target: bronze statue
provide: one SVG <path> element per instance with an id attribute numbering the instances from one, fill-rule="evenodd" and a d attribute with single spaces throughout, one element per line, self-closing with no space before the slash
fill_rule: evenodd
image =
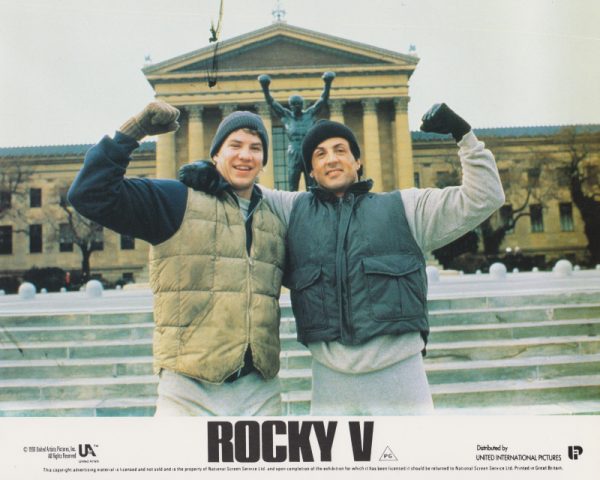
<path id="1" fill-rule="evenodd" d="M 270 75 L 261 75 L 257 78 L 262 87 L 265 98 L 268 104 L 278 116 L 285 128 L 289 142 L 287 154 L 289 169 L 289 188 L 293 191 L 298 190 L 300 176 L 303 172 L 307 188 L 314 183 L 305 170 L 302 155 L 301 147 L 304 136 L 314 123 L 317 115 L 327 103 L 332 82 L 335 77 L 335 72 L 325 72 L 322 77 L 324 84 L 324 89 L 319 99 L 310 107 L 303 111 L 304 99 L 298 95 L 291 95 L 288 100 L 290 109 L 284 107 L 272 97 L 269 91 L 271 80 Z"/>

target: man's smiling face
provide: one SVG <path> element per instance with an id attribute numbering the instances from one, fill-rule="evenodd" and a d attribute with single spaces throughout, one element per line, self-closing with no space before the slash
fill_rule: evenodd
<path id="1" fill-rule="evenodd" d="M 240 197 L 250 199 L 254 183 L 263 166 L 263 145 L 259 136 L 251 130 L 247 129 L 240 129 L 233 132 L 226 138 L 218 152 L 213 158 L 216 164 L 216 168 L 233 189 Z"/>
<path id="2" fill-rule="evenodd" d="M 346 139 L 339 137 L 332 137 L 320 143 L 313 152 L 312 157 L 312 171 L 311 175 L 320 186 L 334 193 L 338 196 L 342 196 L 349 186 L 358 181 L 358 171 L 361 165 L 360 160 L 356 160 L 351 151 L 349 143 Z"/>

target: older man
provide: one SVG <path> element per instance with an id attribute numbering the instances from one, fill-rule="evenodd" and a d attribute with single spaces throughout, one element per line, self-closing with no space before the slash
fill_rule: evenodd
<path id="1" fill-rule="evenodd" d="M 152 244 L 150 255 L 150 281 L 154 296 L 155 329 L 153 347 L 155 372 L 160 374 L 156 415 L 272 415 L 281 413 L 280 385 L 277 376 L 279 368 L 279 310 L 278 299 L 284 263 L 284 226 L 263 200 L 261 192 L 255 185 L 255 179 L 267 161 L 268 137 L 260 117 L 250 112 L 235 112 L 223 119 L 212 142 L 210 153 L 224 187 L 218 197 L 192 191 L 176 180 L 124 178 L 130 155 L 144 136 L 166 133 L 177 129 L 178 110 L 164 102 L 153 102 L 119 129 L 113 138 L 105 137 L 87 152 L 83 167 L 69 190 L 69 200 L 81 214 L 119 233 L 141 238 Z"/>
<path id="2" fill-rule="evenodd" d="M 475 136 L 468 123 L 444 104 L 437 104 L 424 115 L 421 130 L 452 135 L 458 144 L 463 174 L 462 186 L 444 188 L 410 189 L 385 193 L 371 193 L 372 180 L 360 180 L 362 169 L 359 145 L 353 132 L 343 124 L 326 120 L 318 121 L 306 135 L 302 147 L 304 162 L 318 186 L 305 193 L 280 192 L 263 189 L 265 197 L 286 225 L 288 262 L 285 282 L 290 288 L 299 341 L 308 346 L 313 356 L 312 414 L 397 415 L 432 413 L 433 404 L 422 358 L 428 337 L 427 286 L 424 252 L 438 248 L 452 241 L 478 225 L 504 203 L 504 194 L 493 156 Z M 205 175 L 197 175 L 194 187 L 210 191 L 208 180 L 218 173 L 206 165 L 198 165 Z"/>

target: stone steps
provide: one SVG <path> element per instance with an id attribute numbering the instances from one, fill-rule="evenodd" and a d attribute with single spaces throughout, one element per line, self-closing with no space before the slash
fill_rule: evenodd
<path id="1" fill-rule="evenodd" d="M 156 395 L 145 397 L 112 399 L 72 400 L 59 401 L 55 400 L 34 400 L 11 402 L 0 402 L 0 417 L 5 416 L 17 417 L 21 416 L 32 417 L 58 416 L 83 417 L 153 416 L 155 409 Z"/>
<path id="2" fill-rule="evenodd" d="M 429 361 L 440 361 L 459 360 L 463 361 L 476 360 L 489 360 L 522 357 L 546 357 L 552 355 L 583 355 L 600 353 L 600 337 L 581 336 L 541 337 L 501 340 L 462 341 L 458 342 L 432 343 L 427 345 L 427 356 Z"/>
<path id="3" fill-rule="evenodd" d="M 599 300 L 600 287 L 587 291 L 571 290 L 565 289 L 548 292 L 539 292 L 530 293 L 526 290 L 473 296 L 460 293 L 448 294 L 430 293 L 428 297 L 428 307 L 430 312 L 441 310 L 475 309 L 512 308 L 549 305 L 554 306 L 575 306 L 583 304 L 598 304 Z M 598 279 L 590 279 L 591 284 Z"/>
<path id="4" fill-rule="evenodd" d="M 135 375 L 152 375 L 152 355 L 149 356 L 113 357 L 103 357 L 76 359 L 44 359 L 22 360 L 8 360 L 0 361 L 0 379 L 16 379 L 39 378 L 45 379 L 58 378 L 76 378 L 111 377 Z"/>
<path id="5" fill-rule="evenodd" d="M 0 344 L 0 360 L 38 359 L 51 358 L 55 359 L 113 357 L 121 356 L 125 357 L 141 355 L 145 356 L 152 355 L 152 339 L 147 337 L 142 339 L 119 340 L 77 341 L 32 342 L 10 343 Z"/>
<path id="6" fill-rule="evenodd" d="M 430 298 L 431 335 L 425 364 L 438 414 L 511 414 L 600 414 L 600 306 L 598 292 L 566 293 L 547 295 L 504 295 L 469 298 Z M 154 413 L 157 379 L 152 373 L 152 313 L 146 310 L 131 312 L 91 313 L 87 312 L 51 315 L 0 316 L 0 416 L 146 416 Z M 283 302 L 281 329 L 282 346 L 280 375 L 285 409 L 289 414 L 308 414 L 310 409 L 311 367 L 312 359 L 309 351 L 297 341 L 290 305 Z"/>
<path id="7" fill-rule="evenodd" d="M 505 415 L 516 414 L 516 410 L 521 410 L 521 414 L 563 414 L 569 411 L 580 414 L 600 414 L 600 375 L 583 375 L 546 380 L 507 380 L 430 385 L 436 414 L 460 414 L 465 415 L 476 414 L 499 414 Z M 310 392 L 305 390 L 283 392 L 283 397 L 286 413 L 290 415 L 307 415 L 310 411 Z"/>
<path id="8" fill-rule="evenodd" d="M 45 400 L 90 400 L 102 398 L 143 397 L 156 395 L 156 386 L 159 379 L 153 375 L 130 375 L 132 376 L 112 377 L 74 378 L 40 379 L 20 379 L 0 380 L 1 402 L 5 402 Z"/>
<path id="9" fill-rule="evenodd" d="M 429 341 L 435 343 L 450 342 L 460 340 L 479 340 L 512 339 L 542 336 L 569 336 L 580 335 L 595 336 L 600 335 L 600 319 L 573 319 L 569 320 L 550 320 L 535 322 L 517 322 L 505 324 L 483 324 L 435 326 L 431 327 Z"/>
<path id="10" fill-rule="evenodd" d="M 479 407 L 483 405 L 529 405 L 533 403 L 544 405 L 553 404 L 567 400 L 586 401 L 598 401 L 600 410 L 600 374 L 556 378 L 554 379 L 532 381 L 528 380 L 515 381 L 511 380 L 501 380 L 478 382 L 467 382 L 432 385 L 431 389 L 434 400 L 434 405 L 438 408 L 450 407 L 457 408 Z"/>
<path id="11" fill-rule="evenodd" d="M 107 324 L 76 326 L 12 327 L 7 327 L 0 330 L 0 342 L 5 343 L 18 342 L 45 342 L 78 341 L 111 340 L 134 339 L 152 338 L 152 334 L 154 325 L 151 321 L 144 323 L 116 324 Z"/>
<path id="12" fill-rule="evenodd" d="M 440 343 L 464 340 L 485 340 L 526 338 L 540 336 L 600 336 L 600 318 L 587 319 L 547 320 L 520 322 L 498 323 L 479 323 L 431 326 L 429 341 L 433 343 Z M 303 351 L 306 347 L 296 341 L 296 334 L 286 320 L 282 325 L 281 333 L 282 349 L 287 350 L 299 349 Z"/>
<path id="13" fill-rule="evenodd" d="M 468 309 L 442 310 L 432 311 L 429 316 L 430 326 L 466 325 L 471 324 L 500 324 L 516 322 L 516 323 L 552 320 L 563 320 L 589 318 L 589 319 L 600 318 L 600 303 L 595 303 L 575 305 L 534 305 L 514 307 L 501 307 Z"/>
<path id="14" fill-rule="evenodd" d="M 44 314 L 38 314 L 24 315 L 20 314 L 10 315 L 0 315 L 0 324 L 3 328 L 10 327 L 50 327 L 73 326 L 77 327 L 86 326 L 111 325 L 126 324 L 153 324 L 153 315 L 152 311 L 143 311 L 139 312 L 81 313 L 58 313 L 54 315 Z"/>

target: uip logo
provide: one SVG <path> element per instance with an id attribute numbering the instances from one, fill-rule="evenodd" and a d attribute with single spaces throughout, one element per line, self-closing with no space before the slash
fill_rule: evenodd
<path id="1" fill-rule="evenodd" d="M 572 460 L 578 460 L 580 456 L 581 456 L 583 452 L 583 448 L 580 446 L 569 446 L 568 449 L 568 457 Z"/>

